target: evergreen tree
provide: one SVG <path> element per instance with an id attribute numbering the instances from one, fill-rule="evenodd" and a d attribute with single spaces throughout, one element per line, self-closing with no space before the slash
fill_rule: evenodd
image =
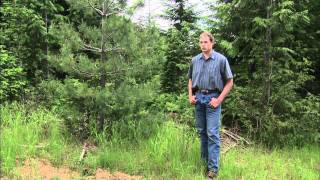
<path id="1" fill-rule="evenodd" d="M 310 21 L 307 10 L 296 8 L 294 1 L 286 0 L 272 1 L 274 0 L 262 1 L 239 1 L 235 0 L 229 3 L 222 2 L 218 9 L 217 16 L 218 20 L 213 22 L 213 30 L 218 33 L 218 43 L 219 47 L 224 49 L 237 66 L 235 69 L 235 87 L 233 92 L 228 100 L 229 113 L 227 113 L 228 118 L 241 119 L 241 127 L 245 127 L 248 132 L 257 138 L 271 144 L 275 143 L 274 136 L 280 144 L 286 142 L 289 137 L 294 136 L 289 143 L 295 143 L 302 144 L 301 139 L 312 139 L 309 133 L 315 130 L 313 126 L 320 123 L 316 114 L 312 119 L 304 119 L 310 121 L 307 127 L 298 123 L 299 119 L 304 112 L 300 109 L 300 101 L 308 101 L 297 92 L 302 88 L 304 83 L 312 78 L 310 75 L 310 61 L 300 53 L 301 45 L 297 42 L 295 31 L 303 31 L 305 27 Z M 297 132 L 301 128 L 308 128 L 303 132 Z M 312 111 L 313 106 L 309 106 L 308 110 Z"/>
<path id="2" fill-rule="evenodd" d="M 294 35 L 296 39 L 295 43 L 293 46 L 298 53 L 299 56 L 304 57 L 311 61 L 312 63 L 311 67 L 313 71 L 309 73 L 315 77 L 315 78 L 306 82 L 304 87 L 308 90 L 306 92 L 302 87 L 301 92 L 306 94 L 308 91 L 314 94 L 320 94 L 320 60 L 319 62 L 320 56 L 320 41 L 319 43 L 320 35 L 319 31 L 320 27 L 320 21 L 319 17 L 320 5 L 320 1 L 315 0 L 311 0 L 307 1 L 305 0 L 303 1 L 294 1 L 295 8 L 301 11 L 306 11 L 308 15 L 309 19 L 309 23 L 303 24 L 303 28 L 294 29 Z"/>
<path id="3" fill-rule="evenodd" d="M 161 49 L 161 38 L 158 32 L 150 27 L 147 30 L 132 23 L 129 19 L 124 16 L 126 8 L 123 1 L 111 1 L 107 0 L 99 1 L 69 1 L 70 10 L 70 23 L 64 23 L 55 24 L 49 32 L 58 35 L 59 52 L 52 52 L 49 56 L 50 67 L 52 71 L 53 80 L 47 82 L 42 85 L 47 94 L 52 94 L 62 101 L 66 101 L 69 111 L 64 114 L 68 117 L 72 113 L 72 119 L 67 123 L 71 131 L 80 137 L 84 138 L 90 135 L 92 127 L 96 126 L 99 132 L 103 131 L 110 135 L 113 122 L 121 120 L 130 111 L 137 111 L 135 104 L 129 104 L 133 108 L 128 107 L 127 103 L 132 101 L 137 104 L 136 100 L 126 96 L 130 93 L 122 90 L 125 89 L 134 91 L 138 86 L 143 88 L 143 84 L 152 79 L 157 68 L 156 64 L 160 57 L 159 53 Z M 139 100 L 141 105 L 151 99 Z M 159 42 L 160 48 L 154 45 Z M 54 85 L 59 88 L 51 89 Z M 149 94 L 143 97 L 149 97 Z"/>
<path id="4" fill-rule="evenodd" d="M 173 22 L 173 26 L 179 31 L 181 31 L 184 26 L 185 23 L 193 24 L 194 23 L 197 21 L 196 13 L 193 11 L 193 7 L 189 5 L 188 5 L 186 0 L 175 0 L 167 3 L 166 4 L 166 5 L 168 8 L 165 15 L 162 16 Z"/>
<path id="5" fill-rule="evenodd" d="M 181 0 L 176 0 L 173 5 L 168 6 L 167 14 L 163 17 L 165 17 L 173 22 L 174 28 L 169 29 L 167 33 L 167 38 L 168 48 L 165 53 L 166 59 L 163 69 L 163 73 L 161 77 L 161 87 L 164 92 L 182 92 L 185 90 L 187 79 L 187 73 L 190 62 L 192 58 L 198 51 L 198 30 L 195 25 L 197 18 L 191 7 L 186 6 L 187 1 Z"/>
<path id="6" fill-rule="evenodd" d="M 6 46 L 11 51 L 21 64 L 26 73 L 27 79 L 32 85 L 35 85 L 41 81 L 48 73 L 46 55 L 48 54 L 50 43 L 53 37 L 48 36 L 48 31 L 50 23 L 49 20 L 57 18 L 56 14 L 59 10 L 61 11 L 62 7 L 58 5 L 55 1 L 37 1 L 32 0 L 28 1 L 5 1 L 3 5 L 0 8 L 1 17 L 0 18 L 1 27 L 0 38 L 0 43 Z"/>
<path id="7" fill-rule="evenodd" d="M 45 43 L 46 35 L 45 24 L 41 17 L 34 11 L 23 6 L 19 4 L 16 4 L 5 2 L 3 6 L 0 9 L 0 13 L 2 14 L 0 22 L 1 24 L 0 39 L 0 43 L 6 47 L 16 57 L 18 61 L 26 72 L 27 77 L 29 81 L 35 84 L 39 79 L 43 73 L 42 68 L 42 61 L 46 58 L 42 48 Z"/>

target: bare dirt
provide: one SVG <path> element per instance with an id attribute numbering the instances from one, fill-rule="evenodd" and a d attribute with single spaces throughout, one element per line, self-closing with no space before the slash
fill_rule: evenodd
<path id="1" fill-rule="evenodd" d="M 23 166 L 18 167 L 10 177 L 6 177 L 0 178 L 4 180 L 11 179 L 27 179 L 34 180 L 32 179 L 51 180 L 67 180 L 74 179 L 97 180 L 140 180 L 143 178 L 140 176 L 131 176 L 127 174 L 120 172 L 110 173 L 109 171 L 102 169 L 96 169 L 95 175 L 89 176 L 82 176 L 79 172 L 71 170 L 70 168 L 64 166 L 60 167 L 54 167 L 50 162 L 46 160 L 34 159 L 27 159 L 23 164 Z"/>

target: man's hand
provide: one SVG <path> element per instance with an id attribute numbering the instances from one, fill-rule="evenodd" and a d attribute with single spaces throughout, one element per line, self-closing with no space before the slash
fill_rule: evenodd
<path id="1" fill-rule="evenodd" d="M 195 97 L 196 96 L 189 96 L 189 100 L 190 104 L 194 105 L 195 103 L 196 105 L 196 101 L 197 101 Z"/>
<path id="2" fill-rule="evenodd" d="M 210 102 L 210 104 L 213 108 L 217 108 L 221 103 L 223 101 L 218 98 L 212 98 Z"/>

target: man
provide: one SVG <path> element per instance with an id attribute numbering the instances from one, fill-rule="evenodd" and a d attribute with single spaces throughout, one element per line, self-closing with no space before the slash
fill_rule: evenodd
<path id="1" fill-rule="evenodd" d="M 202 52 L 193 58 L 189 70 L 189 82 L 188 86 L 189 98 L 189 102 L 193 105 L 195 105 L 196 123 L 196 128 L 200 136 L 201 146 L 201 157 L 207 164 L 207 178 L 213 178 L 217 176 L 219 168 L 220 142 L 219 127 L 220 129 L 221 104 L 232 88 L 233 84 L 233 76 L 228 62 L 225 56 L 213 50 L 214 42 L 214 38 L 209 32 L 202 32 L 199 39 L 199 44 Z"/>

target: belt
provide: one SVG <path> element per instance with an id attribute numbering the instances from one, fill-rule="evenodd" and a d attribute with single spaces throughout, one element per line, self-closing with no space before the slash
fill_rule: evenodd
<path id="1" fill-rule="evenodd" d="M 199 92 L 203 94 L 207 94 L 216 93 L 220 93 L 222 92 L 218 89 L 211 90 L 205 89 L 200 90 L 196 91 Z"/>

